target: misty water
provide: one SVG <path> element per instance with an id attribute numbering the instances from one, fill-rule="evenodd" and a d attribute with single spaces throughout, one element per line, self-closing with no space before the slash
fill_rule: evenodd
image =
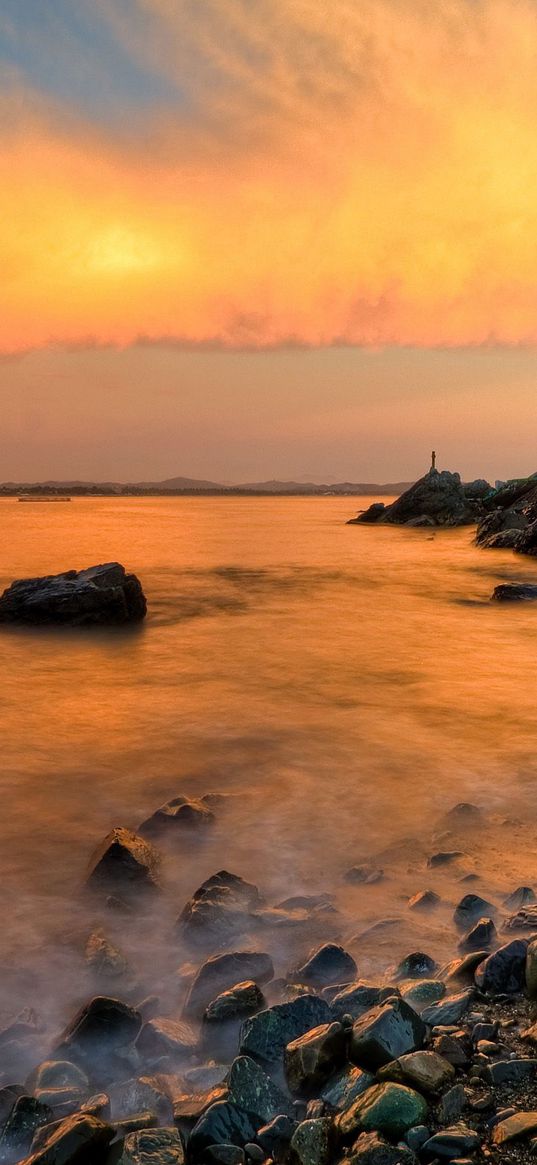
<path id="1" fill-rule="evenodd" d="M 270 951 L 281 974 L 319 940 L 336 935 L 352 950 L 362 975 L 372 976 L 406 951 L 421 947 L 440 960 L 452 955 L 456 942 L 451 920 L 454 905 L 469 888 L 497 901 L 516 885 L 537 883 L 537 607 L 490 605 L 489 596 L 498 581 L 536 577 L 537 563 L 473 547 L 473 529 L 438 531 L 346 526 L 344 522 L 371 498 L 270 498 L 80 499 L 64 504 L 0 502 L 3 545 L 0 582 L 118 559 L 140 576 L 148 599 L 148 619 L 130 632 L 71 632 L 1 629 L 1 771 L 0 866 L 2 898 L 1 1012 L 6 1021 L 28 1002 L 43 1013 L 47 1039 L 97 986 L 85 969 L 84 948 L 91 929 L 100 925 L 130 961 L 132 999 L 157 991 L 169 1013 L 180 1007 L 180 965 L 205 957 L 178 942 L 172 927 L 187 898 L 208 875 L 224 867 L 256 883 L 270 906 L 294 894 L 329 893 L 334 907 L 306 925 L 267 919 L 231 945 Z M 218 808 L 215 827 L 191 836 L 183 833 L 163 852 L 163 894 L 150 913 L 125 918 L 80 894 L 91 852 L 114 824 L 134 828 L 162 803 L 178 793 L 197 795 L 215 791 L 230 794 Z M 459 801 L 471 801 L 484 809 L 483 823 L 459 834 L 441 816 Z M 408 896 L 428 887 L 443 897 L 439 910 L 418 920 L 406 909 Z M 350 866 L 369 861 L 384 870 L 384 878 L 372 886 L 349 885 L 343 877 Z M 427 869 L 427 859 L 436 850 L 457 848 L 463 855 L 447 868 Z M 393 920 L 374 936 L 361 934 L 377 920 Z M 478 879 L 470 885 L 460 880 L 473 871 Z"/>

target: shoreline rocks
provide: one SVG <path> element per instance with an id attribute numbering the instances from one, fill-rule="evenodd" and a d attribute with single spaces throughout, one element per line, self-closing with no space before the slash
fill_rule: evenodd
<path id="1" fill-rule="evenodd" d="M 5 590 L 0 599 L 0 623 L 86 627 L 93 625 L 121 625 L 143 621 L 147 611 L 147 602 L 140 582 L 134 574 L 127 574 L 124 567 L 115 561 L 78 571 L 73 570 L 55 575 L 18 580 Z"/>
<path id="2" fill-rule="evenodd" d="M 485 514 L 483 500 L 491 490 L 489 483 L 482 481 L 463 484 L 458 473 L 432 468 L 391 504 L 377 502 L 346 524 L 394 524 L 412 527 L 454 527 L 474 524 Z"/>

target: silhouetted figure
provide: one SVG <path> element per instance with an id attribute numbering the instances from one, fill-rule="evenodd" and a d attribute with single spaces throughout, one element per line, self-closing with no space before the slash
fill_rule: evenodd
<path id="1" fill-rule="evenodd" d="M 431 469 L 433 472 L 436 468 L 436 453 L 433 449 L 431 456 Z"/>

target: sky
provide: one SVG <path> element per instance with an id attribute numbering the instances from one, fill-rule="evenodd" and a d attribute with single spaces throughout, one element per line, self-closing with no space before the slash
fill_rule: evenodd
<path id="1" fill-rule="evenodd" d="M 298 477 L 319 480 L 406 481 L 426 469 L 434 445 L 440 465 L 490 479 L 536 471 L 537 288 L 537 0 L 270 0 L 1 0 L 0 19 L 0 389 L 2 400 L 0 480 L 58 477 L 154 480 L 180 474 L 227 481 Z"/>

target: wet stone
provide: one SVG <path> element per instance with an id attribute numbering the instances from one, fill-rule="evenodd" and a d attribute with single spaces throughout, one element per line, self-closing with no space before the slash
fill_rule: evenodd
<path id="1" fill-rule="evenodd" d="M 230 989 L 219 994 L 211 1002 L 206 1009 L 203 1017 L 204 1023 L 209 1024 L 221 1023 L 253 1014 L 265 1006 L 264 996 L 256 983 L 250 980 L 238 983 Z"/>
<path id="2" fill-rule="evenodd" d="M 288 1044 L 285 1050 L 285 1073 L 291 1091 L 296 1092 L 308 1093 L 322 1085 L 345 1061 L 348 1040 L 347 1032 L 339 1022 L 321 1025 Z"/>
<path id="3" fill-rule="evenodd" d="M 436 1133 L 423 1145 L 423 1152 L 433 1158 L 451 1161 L 459 1159 L 474 1151 L 480 1145 L 480 1137 L 474 1130 L 462 1123 L 458 1123 Z"/>
<path id="4" fill-rule="evenodd" d="M 536 902 L 536 897 L 532 888 L 525 886 L 521 886 L 506 896 L 503 900 L 503 904 L 506 910 L 516 912 L 525 906 Z"/>
<path id="5" fill-rule="evenodd" d="M 351 1108 L 336 1118 L 337 1129 L 341 1136 L 346 1138 L 361 1131 L 373 1131 L 380 1132 L 391 1138 L 399 1138 L 410 1128 L 425 1121 L 428 1110 L 427 1102 L 420 1094 L 409 1088 L 392 1082 L 388 1082 L 375 1085 L 355 1101 Z"/>
<path id="6" fill-rule="evenodd" d="M 499 948 L 485 959 L 475 970 L 475 982 L 480 989 L 488 994 L 494 995 L 501 994 L 513 994 L 522 990 L 525 980 L 527 942 L 521 939 L 517 939 Z"/>
<path id="7" fill-rule="evenodd" d="M 454 1080 L 455 1070 L 453 1066 L 436 1052 L 427 1050 L 409 1053 L 386 1065 L 378 1071 L 378 1078 L 382 1080 L 391 1080 L 398 1083 L 402 1083 L 432 1096 L 437 1095 Z"/>
<path id="8" fill-rule="evenodd" d="M 405 957 L 399 964 L 395 972 L 394 978 L 397 980 L 404 979 L 414 979 L 431 977 L 437 969 L 437 964 L 430 956 L 423 952 L 412 952 Z"/>
<path id="9" fill-rule="evenodd" d="M 247 951 L 240 951 L 214 956 L 203 963 L 193 979 L 185 1005 L 184 1010 L 185 1017 L 200 1018 L 207 1006 L 220 994 L 247 980 L 252 981 L 259 986 L 271 980 L 275 974 L 271 957 L 263 952 Z"/>
<path id="10" fill-rule="evenodd" d="M 360 1134 L 353 1145 L 349 1159 L 350 1165 L 416 1165 L 417 1159 L 410 1146 L 393 1145 L 388 1142 L 376 1132 L 364 1133 Z"/>
<path id="11" fill-rule="evenodd" d="M 332 1121 L 328 1118 L 319 1118 L 301 1122 L 295 1130 L 291 1139 L 289 1150 L 289 1160 L 297 1165 L 328 1165 L 331 1158 L 334 1138 Z"/>
<path id="12" fill-rule="evenodd" d="M 144 1024 L 136 1041 L 136 1049 L 142 1057 L 146 1057 L 150 1060 L 157 1060 L 165 1055 L 178 1060 L 190 1059 L 197 1047 L 197 1038 L 192 1028 L 184 1022 L 164 1017 L 156 1017 Z"/>
<path id="13" fill-rule="evenodd" d="M 139 832 L 142 836 L 154 839 L 178 836 L 183 837 L 186 831 L 198 830 L 214 823 L 216 815 L 200 800 L 195 800 L 179 795 L 164 804 L 140 825 Z"/>
<path id="14" fill-rule="evenodd" d="M 282 1161 L 287 1153 L 288 1146 L 297 1127 L 297 1121 L 286 1115 L 280 1115 L 258 1130 L 256 1140 L 267 1156 L 278 1162 Z"/>
<path id="15" fill-rule="evenodd" d="M 212 1144 L 228 1143 L 242 1147 L 248 1142 L 256 1140 L 257 1124 L 251 1116 L 230 1101 L 221 1101 L 213 1104 L 204 1112 L 194 1127 L 189 1140 L 189 1156 L 195 1160 L 201 1158 L 206 1148 Z"/>
<path id="16" fill-rule="evenodd" d="M 330 1009 L 326 1001 L 312 995 L 302 995 L 291 1002 L 277 1005 L 245 1020 L 242 1029 L 240 1051 L 264 1062 L 276 1062 L 283 1058 L 284 1050 L 287 1045 L 313 1028 L 330 1021 L 332 1017 Z"/>
<path id="17" fill-rule="evenodd" d="M 402 1000 L 397 999 L 373 1009 L 355 1022 L 352 1033 L 349 1056 L 352 1063 L 365 1070 L 374 1071 L 390 1061 L 420 1048 L 423 1044 L 426 1032 L 425 1025 L 415 1011 Z"/>
<path id="18" fill-rule="evenodd" d="M 458 945 L 459 950 L 464 953 L 485 949 L 494 944 L 497 938 L 497 931 L 493 920 L 489 918 L 481 918 L 464 936 L 460 941 Z"/>
<path id="19" fill-rule="evenodd" d="M 229 1099 L 232 1103 L 256 1117 L 261 1125 L 267 1124 L 276 1116 L 280 1114 L 291 1115 L 293 1111 L 292 1102 L 274 1083 L 258 1064 L 248 1056 L 239 1056 L 232 1064 L 228 1078 Z"/>
<path id="20" fill-rule="evenodd" d="M 34 1142 L 32 1154 L 25 1160 L 24 1165 L 76 1165 L 80 1162 L 98 1162 L 106 1159 L 106 1151 L 115 1134 L 114 1129 L 107 1123 L 92 1115 L 83 1113 L 76 1113 L 61 1121 L 52 1127 L 49 1135 L 43 1138 L 43 1142 L 37 1149 Z M 47 1130 L 43 1128 L 42 1133 L 46 1134 Z"/>
<path id="21" fill-rule="evenodd" d="M 347 1065 L 329 1078 L 320 1092 L 321 1099 L 332 1108 L 339 1111 L 343 1111 L 351 1106 L 355 1099 L 375 1083 L 375 1077 L 371 1074 L 351 1065 Z"/>
<path id="22" fill-rule="evenodd" d="M 366 1012 L 380 1003 L 383 989 L 375 985 L 362 982 L 350 985 L 334 995 L 331 1001 L 332 1010 L 335 1017 L 340 1018 L 344 1015 L 350 1015 L 353 1019 L 357 1019 Z"/>
<path id="23" fill-rule="evenodd" d="M 501 1060 L 488 1065 L 485 1070 L 486 1079 L 494 1086 L 508 1083 L 515 1084 L 529 1078 L 535 1078 L 537 1074 L 537 1059 L 516 1059 Z"/>
<path id="24" fill-rule="evenodd" d="M 514 1114 L 498 1122 L 493 1129 L 492 1138 L 493 1143 L 499 1145 L 504 1144 L 527 1137 L 537 1132 L 537 1111 L 519 1111 Z"/>
<path id="25" fill-rule="evenodd" d="M 480 918 L 491 918 L 496 916 L 497 912 L 495 906 L 491 903 L 477 895 L 473 894 L 467 894 L 461 900 L 457 906 L 454 913 L 454 921 L 456 926 L 461 930 L 466 931 L 476 924 Z"/>
<path id="26" fill-rule="evenodd" d="M 474 995 L 473 989 L 469 988 L 455 995 L 449 996 L 425 1009 L 421 1014 L 424 1022 L 433 1027 L 440 1026 L 449 1026 L 458 1023 L 469 1007 Z"/>
<path id="27" fill-rule="evenodd" d="M 17 1099 L 12 1110 L 5 1123 L 0 1138 L 0 1161 L 6 1161 L 17 1160 L 29 1150 L 36 1130 L 52 1121 L 54 1117 L 51 1107 L 32 1097 L 23 1095 Z"/>
<path id="28" fill-rule="evenodd" d="M 408 908 L 415 911 L 430 911 L 437 907 L 441 900 L 439 895 L 431 890 L 425 890 L 418 893 L 409 899 L 408 904 Z"/>

